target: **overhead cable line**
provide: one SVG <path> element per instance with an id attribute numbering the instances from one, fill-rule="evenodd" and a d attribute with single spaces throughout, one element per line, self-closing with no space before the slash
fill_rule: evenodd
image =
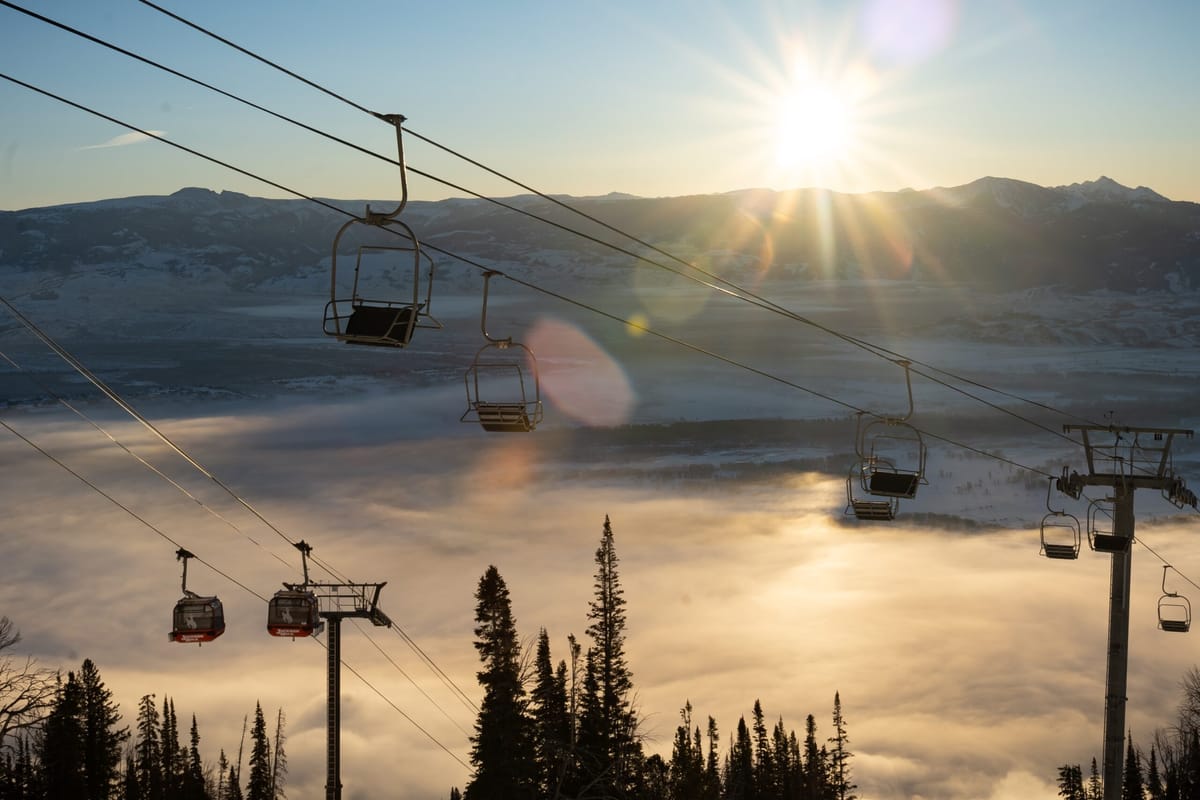
<path id="1" fill-rule="evenodd" d="M 795 312 L 717 274 L 706 270 L 655 245 L 620 229 L 553 196 L 528 185 L 405 126 L 407 132 L 424 142 L 604 228 L 668 258 L 709 279 L 725 285 L 715 285 L 595 237 L 453 184 L 410 167 L 414 173 L 533 218 L 696 282 L 707 287 L 810 326 L 868 352 L 891 361 L 902 359 L 934 371 L 960 382 L 1079 421 L 1096 424 L 1092 421 L 1041 402 L 993 387 L 842 332 Z M 149 0 L 139 1 L 175 20 L 366 114 L 391 124 L 389 116 L 372 110 L 336 92 L 238 44 Z M 945 382 L 936 381 L 957 392 L 1078 446 L 1082 443 L 1066 435 Z M 328 134 L 274 112 L 255 106 L 274 116 L 330 138 Z M 354 144 L 343 142 L 356 149 L 394 163 L 398 162 Z M 218 89 L 225 96 L 254 105 L 236 96 Z M 937 381 L 928 374 L 914 370 L 919 375 Z"/>
<path id="2" fill-rule="evenodd" d="M 104 435 L 113 443 L 186 496 L 282 563 L 288 565 L 287 561 L 268 549 L 235 524 L 207 505 L 181 485 L 137 454 L 52 390 L 29 375 L 37 385 Z M 15 309 L 7 299 L 0 297 L 0 303 L 6 306 L 27 329 L 78 372 L 95 384 L 99 379 L 34 323 Z M 477 711 L 470 699 L 397 623 L 392 624 L 397 633 L 458 699 L 465 700 L 469 710 Z M 101 391 L 119 407 L 161 437 L 160 433 L 139 414 L 106 384 Z M 322 564 L 328 573 L 339 580 L 346 582 L 346 578 L 330 566 Z M 195 467 L 197 462 L 173 444 L 172 449 L 183 456 L 188 463 Z M 255 515 L 290 543 L 291 539 L 259 515 Z M 0 357 L 19 370 L 23 368 L 1 351 Z M 377 649 L 384 650 L 365 630 L 363 634 Z M 423 694 L 423 690 L 401 669 L 402 674 Z M 430 697 L 431 703 L 445 714 L 444 710 Z M 205 475 L 212 478 L 203 468 L 197 468 Z M 225 490 L 236 498 L 236 494 L 226 488 Z M 224 489 L 223 483 L 216 481 Z"/>
<path id="3" fill-rule="evenodd" d="M 882 419 L 886 416 L 868 410 L 739 361 L 659 331 L 634 320 L 624 318 L 533 283 L 485 266 L 476 261 L 430 244 L 425 244 L 426 249 L 437 252 L 535 291 L 583 309 L 706 356 L 807 393 L 854 412 L 869 414 Z M 154 139 L 193 155 L 351 218 L 357 218 L 354 214 L 324 201 L 141 128 L 3 73 L 1 78 L 78 109 Z M 941 435 L 921 430 L 933 438 L 962 449 L 1007 463 L 1033 473 L 1048 477 L 1056 477 L 1036 468 L 1030 467 Z M 275 529 L 282 536 L 287 539 L 283 533 Z"/>
<path id="4" fill-rule="evenodd" d="M 449 715 L 436 701 L 417 685 L 403 668 L 376 642 L 368 637 L 368 638 L 378 651 L 400 674 L 406 677 L 423 696 L 442 713 L 442 715 L 462 733 L 469 738 L 471 734 Z M 362 627 L 356 619 L 350 618 L 357 631 L 365 633 Z M 477 706 L 467 705 L 468 710 L 476 712 L 480 711 Z M 455 698 L 462 700 L 461 696 Z"/>
<path id="5" fill-rule="evenodd" d="M 661 332 L 633 320 L 627 319 L 484 265 L 468 258 L 427 243 L 426 249 L 441 253 L 483 271 L 490 271 L 517 284 L 617 322 L 706 356 L 754 373 L 853 411 L 880 417 L 884 416 L 728 357 Z M 351 218 L 356 218 L 351 212 L 309 195 L 138 127 L 0 72 L 0 77 L 36 92 L 216 164 Z M 933 438 L 956 447 L 1004 462 L 1041 476 L 1056 477 L 1037 468 L 1033 468 L 941 435 L 922 430 Z M 840 338 L 844 338 L 843 334 L 833 332 Z M 1067 438 L 1075 445 L 1075 440 Z"/>
<path id="6" fill-rule="evenodd" d="M 536 189 L 406 127 L 407 132 L 425 142 L 640 245 L 664 256 L 724 286 L 711 283 L 594 236 L 496 199 L 491 198 L 409 166 L 409 171 L 449 187 L 552 226 L 732 297 L 812 327 L 886 360 L 903 359 L 960 382 L 1073 419 L 1095 424 L 1085 418 L 951 372 L 857 337 L 851 336 L 795 312 L 733 282 L 676 256 L 668 251 L 624 231 L 553 196 Z M 82 37 L 279 119 L 394 165 L 404 167 L 399 161 L 331 134 L 91 35 L 5 0 L 0 0 L 0 4 Z M 251 57 L 378 119 L 394 124 L 390 116 L 374 112 L 318 84 L 147 0 L 141 2 Z M 997 411 L 1078 446 L 1083 444 L 1064 433 L 919 370 L 912 370 L 917 374 Z"/>
<path id="7" fill-rule="evenodd" d="M 87 423 L 130 456 L 210 514 L 256 545 L 262 547 L 260 543 L 215 509 L 208 505 L 185 487 L 141 456 L 132 450 L 84 412 L 37 378 L 8 355 L 0 350 L 0 358 L 25 375 L 42 391 Z M 290 566 L 287 561 L 277 554 L 268 550 L 267 552 L 283 564 Z"/>
<path id="8" fill-rule="evenodd" d="M 111 503 L 159 536 L 181 550 L 182 545 L 152 523 L 147 520 L 83 475 L 15 429 L 6 421 L 0 418 L 0 425 L 42 455 L 54 463 Z M 266 603 L 268 599 L 209 562 L 197 556 L 192 556 L 216 573 Z"/>
<path id="9" fill-rule="evenodd" d="M 490 272 L 539 293 L 546 295 L 693 351 L 807 393 L 854 412 L 883 418 L 887 415 L 876 413 L 715 352 L 656 330 L 634 320 L 627 319 L 500 271 L 485 266 L 473 260 L 427 243 L 426 249 L 441 253 L 483 271 Z M 3 73 L 0 77 L 48 97 L 226 168 L 351 218 L 357 218 L 354 214 L 331 204 L 146 130 Z M 1037 468 L 1029 467 L 944 436 L 922 431 L 934 438 L 965 450 L 1008 463 L 1039 475 L 1054 477 Z M 281 536 L 287 537 L 276 529 Z"/>
<path id="10" fill-rule="evenodd" d="M 87 367 L 53 339 L 46 334 L 31 320 L 22 313 L 5 298 L 0 296 L 0 303 L 31 333 L 106 396 L 111 401 L 137 421 L 186 462 L 224 491 L 257 519 L 290 544 L 294 544 L 286 534 L 272 523 L 231 487 L 206 468 L 178 445 L 150 420 L 143 415 Z M 344 576 L 332 574 L 340 580 L 344 580 Z"/>
<path id="11" fill-rule="evenodd" d="M 644 325 L 618 317 L 567 297 L 498 271 L 489 269 L 477 263 L 440 248 L 428 246 L 434 250 L 483 270 L 492 272 L 533 290 L 543 293 L 614 320 L 733 365 L 746 369 L 856 411 L 871 413 L 838 399 L 793 383 L 766 372 L 727 358 L 658 332 Z M 354 216 L 345 210 L 272 181 L 147 131 L 4 74 L 0 74 L 2 78 L 86 112 L 145 135 L 259 181 L 348 216 Z M 925 431 L 930 437 L 983 456 L 995 459 L 1024 470 L 1045 476 L 1054 477 L 1043 471 L 974 447 L 944 436 Z M 845 338 L 843 334 L 833 333 L 841 338 Z"/>
<path id="12" fill-rule="evenodd" d="M 42 455 L 76 478 L 88 487 L 178 549 L 183 549 L 182 545 L 152 523 L 139 515 L 126 505 L 24 435 L 15 429 L 1 418 L 0 425 Z M 343 659 L 341 663 L 366 685 L 428 738 L 469 771 L 470 767 L 464 761 L 412 718 L 350 664 Z M 194 554 L 190 556 L 206 566 L 214 572 L 267 604 L 268 599 L 210 562 Z M 317 641 L 323 647 L 327 647 L 324 643 Z"/>

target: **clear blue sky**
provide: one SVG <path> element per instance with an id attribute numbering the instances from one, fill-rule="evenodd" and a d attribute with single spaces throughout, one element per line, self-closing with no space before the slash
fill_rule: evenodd
<path id="1" fill-rule="evenodd" d="M 653 196 L 819 185 L 848 192 L 950 186 L 993 174 L 1053 186 L 1108 176 L 1129 186 L 1146 185 L 1171 198 L 1200 201 L 1200 111 L 1195 80 L 1200 76 L 1200 3 L 1171 0 L 1142 4 L 1101 0 L 970 2 L 963 0 L 870 0 L 866 2 L 664 1 L 453 3 L 163 2 L 166 7 L 375 111 L 403 113 L 412 129 L 545 192 L 591 195 L 616 191 Z M 11 10 L 0 7 L 0 71 L 312 195 L 352 198 L 398 196 L 398 178 L 386 164 L 315 136 Z M 127 130 L 0 80 L 0 208 L 9 209 L 138 194 L 160 194 L 195 185 L 275 197 L 281 192 L 152 141 L 112 146 Z M 385 124 L 292 80 L 134 0 L 28 2 L 28 7 L 366 147 L 390 155 L 395 141 Z M 477 192 L 508 196 L 522 191 L 409 138 L 409 164 Z M 429 199 L 464 194 L 414 176 L 412 196 Z M 792 148 L 780 150 L 780 130 L 788 130 Z M 787 122 L 785 98 L 798 95 Z"/>

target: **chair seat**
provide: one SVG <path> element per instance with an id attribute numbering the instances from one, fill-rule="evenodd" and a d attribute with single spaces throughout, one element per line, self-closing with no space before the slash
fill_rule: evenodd
<path id="1" fill-rule="evenodd" d="M 406 346 L 411 339 L 412 330 L 413 308 L 409 306 L 394 307 L 358 305 L 353 310 L 347 321 L 344 334 L 340 337 L 347 343 L 398 347 Z"/>
<path id="2" fill-rule="evenodd" d="M 891 520 L 895 518 L 895 510 L 893 504 L 887 501 L 878 501 L 856 500 L 851 503 L 851 508 L 856 518 L 870 520 Z"/>
<path id="3" fill-rule="evenodd" d="M 1076 559 L 1078 556 L 1078 550 L 1072 545 L 1046 543 L 1042 545 L 1046 557 L 1056 559 Z"/>
<path id="4" fill-rule="evenodd" d="M 920 479 L 918 475 L 913 474 L 882 471 L 875 471 L 870 476 L 866 489 L 872 494 L 911 499 L 915 496 Z"/>
<path id="5" fill-rule="evenodd" d="M 525 404 L 521 403 L 494 403 L 478 402 L 475 407 L 480 424 L 485 431 L 496 432 L 527 432 L 532 430 L 533 426 L 528 415 Z"/>

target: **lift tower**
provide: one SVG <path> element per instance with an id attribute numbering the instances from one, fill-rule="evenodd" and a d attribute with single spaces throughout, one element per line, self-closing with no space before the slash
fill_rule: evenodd
<path id="1" fill-rule="evenodd" d="M 1111 553 L 1111 572 L 1103 754 L 1104 800 L 1121 799 L 1128 661 L 1130 568 L 1135 523 L 1133 504 L 1136 489 L 1157 489 L 1173 504 L 1196 506 L 1196 497 L 1173 472 L 1171 464 L 1171 446 L 1176 435 L 1192 437 L 1194 431 L 1182 429 L 1087 425 L 1064 425 L 1064 432 L 1079 431 L 1087 460 L 1087 475 L 1066 471 L 1057 481 L 1058 490 L 1078 499 L 1086 486 L 1101 486 L 1112 490 L 1102 503 L 1093 501 L 1089 514 L 1089 535 L 1094 550 Z M 1113 439 L 1110 444 L 1093 441 L 1094 436 Z"/>
<path id="2" fill-rule="evenodd" d="M 311 583 L 305 584 L 320 598 L 322 609 L 319 615 L 328 622 L 327 631 L 327 759 L 326 800 L 341 800 L 340 763 L 340 622 L 347 618 L 362 618 L 370 620 L 373 625 L 391 627 L 391 621 L 378 606 L 379 595 L 386 582 L 361 584 L 345 583 Z"/>

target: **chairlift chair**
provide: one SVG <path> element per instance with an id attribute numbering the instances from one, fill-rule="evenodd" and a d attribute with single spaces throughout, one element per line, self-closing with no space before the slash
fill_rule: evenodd
<path id="1" fill-rule="evenodd" d="M 468 407 L 460 418 L 461 422 L 478 422 L 486 432 L 531 432 L 542 422 L 543 411 L 536 357 L 527 347 L 509 338 L 500 339 L 492 336 L 487 331 L 486 321 L 489 281 L 498 272 L 485 272 L 481 330 L 487 342 L 476 354 L 474 359 L 464 376 Z"/>
<path id="2" fill-rule="evenodd" d="M 854 488 L 857 483 L 861 486 L 864 479 L 863 474 L 865 467 L 864 462 L 858 462 L 851 467 L 847 480 L 847 505 L 844 513 L 853 515 L 856 519 L 874 521 L 889 521 L 895 519 L 899 505 L 899 500 L 896 496 L 881 500 L 875 499 L 869 499 L 856 494 Z"/>
<path id="3" fill-rule="evenodd" d="M 913 500 L 920 485 L 928 483 L 925 476 L 927 449 L 920 432 L 907 422 L 914 411 L 909 361 L 899 360 L 897 364 L 904 368 L 908 401 L 908 412 L 902 417 L 877 417 L 864 425 L 862 411 L 858 415 L 856 434 L 856 451 L 862 464 L 861 483 L 864 490 L 871 495 Z"/>
<path id="4" fill-rule="evenodd" d="M 1050 493 L 1057 480 L 1051 477 L 1047 492 L 1047 508 L 1049 512 L 1042 518 L 1040 535 L 1041 545 L 1040 554 L 1048 558 L 1070 560 L 1077 559 L 1081 548 L 1082 534 L 1078 518 L 1063 511 L 1056 511 L 1050 507 Z"/>
<path id="5" fill-rule="evenodd" d="M 379 227 L 402 231 L 401 235 L 411 239 L 409 244 L 396 246 L 362 245 L 357 248 L 353 281 L 348 295 L 341 294 L 337 285 L 337 267 L 339 240 L 348 227 L 364 221 L 355 219 L 345 224 L 338 233 L 331 258 L 331 297 L 325 308 L 323 327 L 325 333 L 346 343 L 401 348 L 408 347 L 416 328 L 442 328 L 441 324 L 429 313 L 432 290 L 433 261 L 420 247 L 410 228 L 398 220 L 378 223 Z M 411 296 L 386 299 L 366 296 L 368 281 L 374 287 L 369 291 L 378 292 L 379 279 L 389 272 L 405 275 L 411 258 Z M 426 264 L 426 274 L 422 276 L 422 261 Z M 364 280 L 366 273 L 375 278 Z"/>
<path id="6" fill-rule="evenodd" d="M 182 583 L 183 597 L 176 603 L 173 614 L 173 626 L 168 638 L 171 642 L 200 644 L 212 641 L 224 633 L 225 627 L 222 604 L 216 596 L 202 596 L 187 589 L 187 560 L 195 556 L 183 548 L 177 550 L 177 559 L 183 561 Z"/>
<path id="7" fill-rule="evenodd" d="M 1114 517 L 1111 508 L 1112 500 L 1092 500 L 1089 506 L 1088 515 L 1088 535 L 1091 548 L 1096 552 L 1109 553 L 1123 553 L 1129 550 L 1131 538 L 1116 534 L 1114 530 Z"/>
<path id="8" fill-rule="evenodd" d="M 1158 610 L 1159 628 L 1166 632 L 1173 632 L 1186 633 L 1190 630 L 1191 614 L 1190 601 L 1185 597 L 1175 592 L 1171 592 L 1166 589 L 1165 581 L 1167 570 L 1173 568 L 1169 565 L 1165 565 L 1163 576 L 1163 594 L 1158 603 Z"/>
<path id="9" fill-rule="evenodd" d="M 293 544 L 301 552 L 304 580 L 302 585 L 283 583 L 284 589 L 280 590 L 268 601 L 267 630 L 270 635 L 280 637 L 305 637 L 320 633 L 324 626 L 320 613 L 318 598 L 308 587 L 309 582 L 307 560 L 312 547 L 303 541 Z"/>
<path id="10" fill-rule="evenodd" d="M 442 328 L 441 324 L 430 313 L 433 273 L 433 259 L 423 250 L 412 228 L 397 218 L 407 203 L 408 191 L 402 141 L 402 115 L 388 115 L 383 118 L 395 125 L 401 173 L 402 197 L 396 209 L 388 213 L 372 212 L 368 204 L 364 217 L 349 220 L 338 230 L 332 246 L 330 299 L 324 308 L 323 332 L 345 343 L 400 348 L 408 347 L 415 328 Z M 343 236 L 357 224 L 394 233 L 396 245 L 365 244 L 358 247 L 352 281 L 348 295 L 338 284 L 338 258 Z M 374 295 L 389 272 L 403 279 L 407 275 L 411 261 L 411 295 L 391 296 L 387 300 Z M 428 266 L 422 295 L 422 261 Z"/>

